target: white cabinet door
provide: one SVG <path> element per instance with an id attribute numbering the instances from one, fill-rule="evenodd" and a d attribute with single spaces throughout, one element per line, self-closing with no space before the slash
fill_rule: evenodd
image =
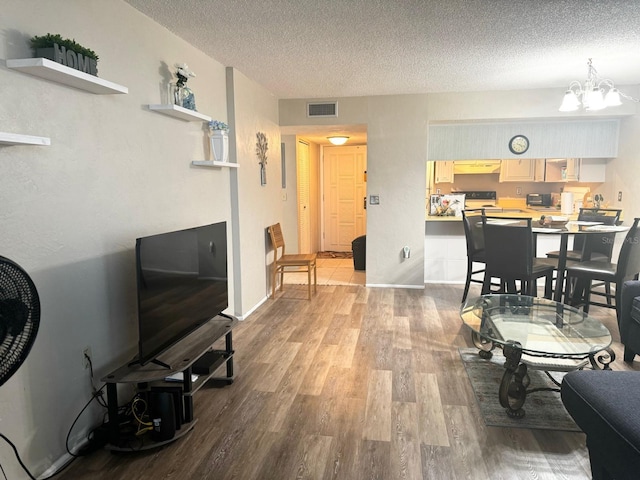
<path id="1" fill-rule="evenodd" d="M 435 161 L 435 183 L 453 183 L 454 179 L 454 172 L 453 174 L 454 162 L 452 161 Z"/>
<path id="2" fill-rule="evenodd" d="M 501 164 L 500 177 L 500 182 L 519 182 L 526 181 L 533 182 L 535 177 L 535 163 L 534 159 L 509 159 L 507 160 L 503 160 Z"/>

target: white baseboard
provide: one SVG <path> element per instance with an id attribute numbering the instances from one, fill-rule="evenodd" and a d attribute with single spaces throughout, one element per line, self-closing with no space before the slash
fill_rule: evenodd
<path id="1" fill-rule="evenodd" d="M 372 288 L 393 288 L 414 289 L 424 289 L 424 285 L 407 285 L 385 284 L 370 284 L 368 283 L 364 286 Z"/>
<path id="2" fill-rule="evenodd" d="M 269 298 L 270 297 L 266 296 L 257 303 L 257 304 L 242 315 L 236 314 L 233 315 L 239 320 L 243 320 L 247 318 L 269 299 Z"/>

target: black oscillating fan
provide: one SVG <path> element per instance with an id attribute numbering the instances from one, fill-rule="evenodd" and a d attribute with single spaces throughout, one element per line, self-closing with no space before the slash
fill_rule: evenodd
<path id="1" fill-rule="evenodd" d="M 35 340 L 40 321 L 40 306 L 39 297 L 35 286 L 28 274 L 18 265 L 5 257 L 0 256 L 0 386 L 4 384 L 18 369 L 27 357 Z"/>

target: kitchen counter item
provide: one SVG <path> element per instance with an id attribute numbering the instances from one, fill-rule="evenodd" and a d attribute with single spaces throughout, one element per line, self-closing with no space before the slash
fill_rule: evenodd
<path id="1" fill-rule="evenodd" d="M 526 202 L 527 206 L 544 207 L 548 207 L 552 205 L 552 197 L 550 193 L 532 193 L 526 195 Z"/>
<path id="2" fill-rule="evenodd" d="M 573 213 L 574 206 L 573 204 L 574 198 L 572 192 L 563 192 L 561 195 L 561 214 L 569 214 Z"/>

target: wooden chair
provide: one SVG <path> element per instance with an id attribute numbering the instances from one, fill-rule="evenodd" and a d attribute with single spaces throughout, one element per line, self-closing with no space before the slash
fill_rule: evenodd
<path id="1" fill-rule="evenodd" d="M 267 228 L 268 229 L 274 250 L 274 258 L 272 274 L 272 299 L 275 299 L 277 275 L 280 274 L 280 290 L 283 291 L 284 279 L 284 273 L 289 272 L 307 272 L 308 280 L 308 299 L 311 299 L 311 273 L 313 270 L 313 278 L 314 294 L 317 289 L 316 258 L 316 253 L 310 254 L 285 254 L 285 243 L 280 224 L 278 223 Z"/>

